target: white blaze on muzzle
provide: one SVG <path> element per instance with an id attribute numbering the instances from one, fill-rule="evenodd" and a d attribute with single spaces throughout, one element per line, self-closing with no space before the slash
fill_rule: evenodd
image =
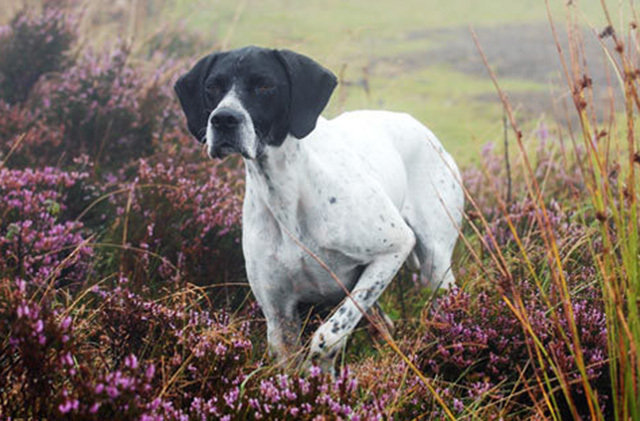
<path id="1" fill-rule="evenodd" d="M 214 158 L 215 151 L 223 145 L 233 146 L 236 152 L 241 153 L 245 158 L 252 159 L 256 158 L 257 146 L 257 138 L 251 116 L 243 105 L 238 95 L 235 85 L 234 85 L 211 113 L 208 118 L 206 133 L 206 141 L 209 156 Z M 216 128 L 216 117 L 221 118 L 222 113 L 231 114 L 238 116 L 236 124 L 229 125 L 223 130 Z"/>

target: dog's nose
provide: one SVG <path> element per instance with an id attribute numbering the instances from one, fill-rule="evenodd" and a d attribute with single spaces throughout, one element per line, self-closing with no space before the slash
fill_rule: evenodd
<path id="1" fill-rule="evenodd" d="M 214 128 L 220 130 L 230 130 L 235 128 L 241 124 L 244 119 L 243 115 L 239 112 L 229 108 L 225 108 L 218 111 L 212 115 L 211 119 L 211 123 Z"/>

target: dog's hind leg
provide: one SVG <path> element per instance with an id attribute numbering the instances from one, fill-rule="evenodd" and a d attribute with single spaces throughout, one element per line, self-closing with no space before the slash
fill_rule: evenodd
<path id="1" fill-rule="evenodd" d="M 434 191 L 428 197 L 436 198 L 429 201 L 424 200 L 423 196 L 415 195 L 409 199 L 402 210 L 403 217 L 414 233 L 416 238 L 416 245 L 413 254 L 418 262 L 421 276 L 422 283 L 435 291 L 440 288 L 449 288 L 455 284 L 455 278 L 452 271 L 451 264 L 453 251 L 458 238 L 462 215 L 463 200 L 461 190 L 457 193 L 454 185 L 445 201 L 441 199 L 439 193 Z M 414 262 L 409 259 L 409 266 L 415 270 Z"/>
<path id="2" fill-rule="evenodd" d="M 461 206 L 456 206 L 446 210 L 443 203 L 416 203 L 407 205 L 403 211 L 406 223 L 411 227 L 416 238 L 416 245 L 411 257 L 407 262 L 412 270 L 420 269 L 421 283 L 435 291 L 440 288 L 449 288 L 454 285 L 455 279 L 451 267 L 452 254 L 459 234 L 459 226 L 461 218 Z M 414 259 L 418 261 L 419 265 L 415 267 Z"/>
<path id="3" fill-rule="evenodd" d="M 452 271 L 451 265 L 451 261 L 455 239 L 447 241 L 443 239 L 440 243 L 427 238 L 423 241 L 417 240 L 418 243 L 416 253 L 420 262 L 420 277 L 423 284 L 432 290 L 436 291 L 441 288 L 446 290 L 455 284 L 455 278 Z"/>

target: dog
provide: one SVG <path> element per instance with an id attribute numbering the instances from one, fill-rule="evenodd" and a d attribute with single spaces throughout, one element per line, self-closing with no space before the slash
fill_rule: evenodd
<path id="1" fill-rule="evenodd" d="M 174 88 L 185 114 L 189 131 L 200 142 L 206 144 L 210 158 L 223 158 L 231 154 L 241 154 L 246 168 L 246 190 L 244 199 L 242 244 L 249 284 L 266 318 L 269 350 L 278 360 L 285 361 L 299 348 L 301 328 L 299 309 L 302 305 L 319 304 L 336 306 L 334 313 L 312 334 L 310 354 L 323 370 L 332 371 L 338 354 L 365 311 L 370 311 L 405 261 L 420 269 L 422 280 L 433 288 L 448 288 L 456 282 L 451 270 L 451 258 L 459 232 L 464 200 L 459 171 L 454 161 L 431 131 L 409 115 L 385 111 L 357 111 L 345 113 L 329 121 L 320 116 L 337 84 L 335 75 L 310 58 L 292 51 L 250 47 L 205 56 L 176 81 Z"/>

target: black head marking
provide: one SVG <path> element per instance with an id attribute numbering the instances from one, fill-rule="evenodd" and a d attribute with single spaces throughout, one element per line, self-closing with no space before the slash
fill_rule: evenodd
<path id="1" fill-rule="evenodd" d="M 174 88 L 187 119 L 187 125 L 190 132 L 199 142 L 204 143 L 204 138 L 206 131 L 208 112 L 206 107 L 204 86 L 205 80 L 211 69 L 221 53 L 211 54 L 199 60 L 193 68 L 179 78 L 175 84 Z"/>
<path id="2" fill-rule="evenodd" d="M 205 141 L 208 124 L 211 129 L 213 150 L 225 154 L 236 151 L 244 154 L 242 148 L 249 144 L 256 148 L 250 156 L 258 157 L 265 149 L 265 145 L 280 146 L 289 133 L 297 138 L 304 138 L 315 128 L 319 115 L 325 107 L 337 83 L 336 77 L 328 70 L 309 58 L 287 50 L 274 50 L 252 46 L 209 55 L 198 61 L 192 69 L 178 79 L 174 88 L 187 119 L 188 130 L 200 143 Z M 241 139 L 237 135 L 240 130 L 240 123 L 237 131 L 227 130 L 225 134 L 221 128 L 207 120 L 216 117 L 217 107 L 232 89 L 248 118 L 237 122 L 250 120 L 257 141 L 248 142 L 247 137 L 254 134 L 245 130 Z"/>

